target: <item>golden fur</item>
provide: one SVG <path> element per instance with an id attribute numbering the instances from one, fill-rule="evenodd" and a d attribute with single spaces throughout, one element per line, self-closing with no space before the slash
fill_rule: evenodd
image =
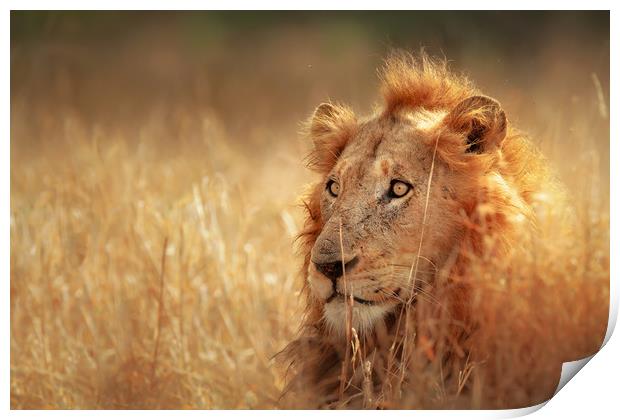
<path id="1" fill-rule="evenodd" d="M 314 146 L 307 165 L 322 177 L 305 197 L 306 221 L 300 237 L 300 251 L 303 256 L 304 294 L 307 304 L 299 335 L 280 355 L 288 364 L 286 396 L 302 394 L 317 407 L 389 407 L 403 399 L 413 371 L 428 369 L 425 364 L 441 359 L 439 376 L 454 380 L 475 351 L 469 338 L 476 327 L 469 322 L 468 307 L 471 285 L 468 268 L 473 260 L 506 255 L 517 245 L 519 233 L 536 229 L 535 201 L 542 190 L 552 184 L 544 160 L 527 139 L 509 124 L 499 103 L 481 95 L 467 78 L 450 72 L 445 62 L 434 60 L 422 53 L 418 59 L 406 54 L 395 54 L 387 60 L 381 72 L 383 106 L 377 114 L 359 121 L 351 110 L 341 105 L 321 104 L 309 121 L 307 132 Z M 376 190 L 361 190 L 363 183 L 379 184 L 396 166 L 408 168 L 413 186 L 406 210 L 397 210 L 390 201 L 383 219 L 373 222 L 378 206 L 364 197 Z M 323 255 L 335 255 L 344 262 L 357 256 L 360 263 L 348 272 L 349 283 L 330 282 L 314 268 Z M 329 304 L 338 315 L 328 314 L 329 294 L 340 290 L 374 304 L 372 308 L 356 303 Z M 325 182 L 337 177 L 342 192 L 336 198 L 325 194 Z M 341 332 L 337 331 L 338 318 L 344 320 Z M 353 179 L 361 189 L 354 192 Z"/>

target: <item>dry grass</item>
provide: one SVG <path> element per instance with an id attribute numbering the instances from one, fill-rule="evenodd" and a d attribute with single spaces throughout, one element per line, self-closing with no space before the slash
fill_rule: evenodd
<path id="1" fill-rule="evenodd" d="M 367 107 L 375 94 L 374 69 L 382 52 L 371 48 L 363 37 L 330 57 L 319 49 L 297 47 L 315 33 L 289 29 L 289 37 L 267 36 L 259 46 L 214 47 L 206 58 L 194 59 L 172 39 L 143 34 L 118 50 L 100 48 L 96 54 L 65 43 L 12 49 L 11 206 L 11 408 L 276 408 L 282 387 L 282 374 L 270 358 L 294 337 L 301 311 L 299 261 L 292 244 L 302 216 L 294 201 L 312 175 L 300 166 L 308 147 L 296 141 L 297 122 L 327 96 Z M 559 373 L 558 361 L 585 357 L 598 349 L 606 328 L 609 286 L 609 219 L 608 174 L 609 128 L 605 63 L 588 55 L 600 50 L 584 49 L 581 65 L 568 69 L 558 64 L 569 53 L 561 49 L 551 37 L 531 64 L 536 72 L 520 79 L 515 67 L 511 84 L 474 58 L 458 63 L 502 101 L 509 114 L 537 140 L 569 188 L 579 221 L 578 228 L 560 242 L 534 240 L 515 264 L 479 272 L 484 287 L 473 297 L 484 332 L 479 341 L 485 365 L 469 365 L 462 371 L 457 389 L 446 389 L 430 379 L 418 382 L 403 403 L 413 408 L 448 405 L 498 407 L 530 405 L 554 389 Z M 157 49 L 144 48 L 155 40 L 162 40 Z M 517 63 L 521 57 L 503 57 Z"/>

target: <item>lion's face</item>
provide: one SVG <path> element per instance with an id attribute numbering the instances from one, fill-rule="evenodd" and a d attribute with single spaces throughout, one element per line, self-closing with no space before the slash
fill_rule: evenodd
<path id="1" fill-rule="evenodd" d="M 342 333 L 345 329 L 346 311 L 345 296 L 353 296 L 352 322 L 357 331 L 366 332 L 401 304 L 410 303 L 416 293 L 424 293 L 425 286 L 432 282 L 435 272 L 448 260 L 462 233 L 460 209 L 471 189 L 461 187 L 460 175 L 440 159 L 434 159 L 437 128 L 451 118 L 446 111 L 420 111 L 378 117 L 357 125 L 334 158 L 332 166 L 325 168 L 315 194 L 320 203 L 321 230 L 311 250 L 308 278 L 312 295 L 323 304 L 323 318 L 333 331 Z M 338 116 L 339 111 L 329 104 L 318 108 L 314 118 Z M 327 134 L 317 127 L 315 134 Z"/>

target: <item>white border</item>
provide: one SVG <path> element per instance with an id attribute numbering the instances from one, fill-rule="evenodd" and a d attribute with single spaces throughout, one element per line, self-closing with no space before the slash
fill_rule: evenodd
<path id="1" fill-rule="evenodd" d="M 610 413 L 617 412 L 617 382 L 619 378 L 619 363 L 616 355 L 620 354 L 620 341 L 611 336 L 617 319 L 618 307 L 618 293 L 616 269 L 613 256 L 618 254 L 618 224 L 611 218 L 611 294 L 610 317 L 605 346 L 579 374 L 579 380 L 573 380 L 541 410 L 536 411 L 546 404 L 523 409 L 495 411 L 384 411 L 379 415 L 386 417 L 408 415 L 424 418 L 439 418 L 454 417 L 475 419 L 486 418 L 504 418 L 524 415 L 537 411 L 532 417 L 539 418 L 567 418 L 589 416 L 596 418 L 608 418 Z M 1 35 L 4 64 L 1 68 L 4 96 L 2 103 L 2 124 L 5 139 L 2 143 L 1 174 L 2 201 L 5 214 L 0 220 L 0 230 L 2 249 L 1 261 L 6 280 L 3 291 L 3 306 L 6 317 L 3 323 L 2 370 L 3 414 L 9 413 L 10 397 L 10 339 L 10 306 L 9 302 L 10 256 L 10 141 L 10 57 L 10 9 L 21 10 L 70 9 L 95 10 L 108 8 L 122 10 L 174 9 L 201 9 L 206 7 L 213 10 L 256 9 L 257 4 L 246 0 L 230 0 L 226 2 L 203 2 L 195 0 L 180 0 L 169 2 L 159 0 L 145 1 L 135 1 L 119 0 L 80 2 L 74 0 L 40 1 L 8 1 L 8 7 L 2 16 Z M 156 418 L 182 417 L 191 418 L 203 418 L 207 416 L 227 416 L 245 413 L 230 411 L 117 411 L 113 413 L 106 411 L 11 411 L 9 415 L 16 418 L 49 417 L 63 418 L 88 415 L 93 417 L 114 416 L 124 418 L 144 415 Z M 556 5 L 561 5 L 563 9 L 583 9 L 584 2 L 575 1 L 551 2 L 527 0 L 499 2 L 495 1 L 468 1 L 467 5 L 474 9 L 511 10 L 520 9 L 540 10 L 557 9 Z M 263 1 L 259 4 L 266 9 L 327 9 L 335 7 L 339 9 L 374 9 L 379 3 L 362 1 L 343 1 L 336 5 L 333 1 L 315 0 L 305 4 L 277 1 Z M 420 10 L 435 10 L 443 8 L 461 11 L 463 2 L 445 1 L 424 2 L 413 4 L 404 1 L 382 0 L 380 6 L 399 10 L 414 7 Z M 613 53 L 618 38 L 617 21 L 612 1 L 589 1 L 585 4 L 592 10 L 611 10 L 611 74 L 618 70 L 617 55 Z M 611 142 L 610 159 L 619 162 L 617 141 L 618 137 L 617 110 L 618 86 L 611 82 Z M 611 214 L 619 214 L 617 172 L 611 164 Z M 283 411 L 257 411 L 250 413 L 254 416 L 266 418 L 289 417 L 291 413 Z M 371 416 L 375 412 L 343 411 L 321 413 L 320 416 Z M 312 411 L 296 411 L 294 417 L 309 418 L 317 414 Z"/>

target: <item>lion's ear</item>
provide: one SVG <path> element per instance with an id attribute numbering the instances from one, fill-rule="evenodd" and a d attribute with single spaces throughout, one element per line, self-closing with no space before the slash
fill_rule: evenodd
<path id="1" fill-rule="evenodd" d="M 308 160 L 308 166 L 312 169 L 321 172 L 328 171 L 332 168 L 346 144 L 355 132 L 357 125 L 357 121 L 355 115 L 348 107 L 326 103 L 322 103 L 315 110 L 308 123 L 307 130 L 313 142 L 313 150 Z"/>
<path id="2" fill-rule="evenodd" d="M 444 121 L 449 128 L 460 133 L 466 138 L 466 153 L 482 153 L 487 152 L 498 146 L 502 142 L 506 135 L 507 125 L 507 120 L 504 112 L 500 104 L 495 100 L 489 97 L 483 96 L 472 96 L 462 101 L 446 116 Z"/>

